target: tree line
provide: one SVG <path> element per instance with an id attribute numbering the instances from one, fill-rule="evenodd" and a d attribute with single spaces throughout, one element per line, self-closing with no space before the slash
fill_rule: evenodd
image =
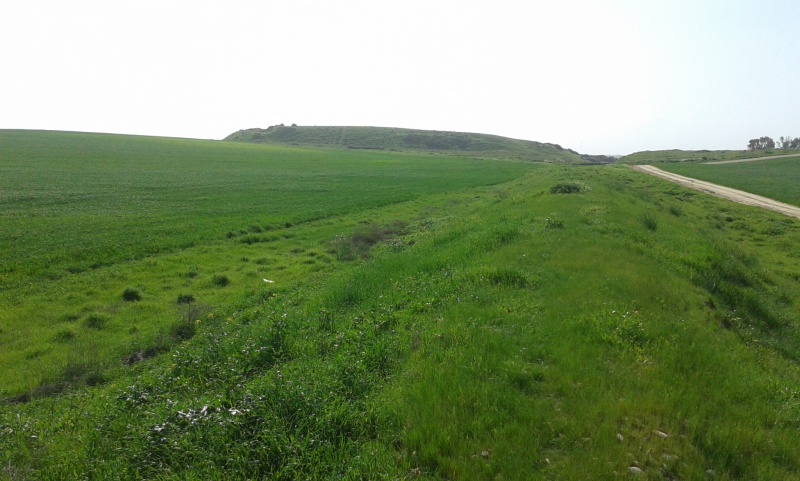
<path id="1" fill-rule="evenodd" d="M 767 136 L 764 136 L 759 138 L 750 140 L 747 147 L 749 151 L 762 150 L 770 150 L 776 148 L 776 142 L 771 138 Z M 778 141 L 778 148 L 783 150 L 796 149 L 800 149 L 800 137 L 793 138 L 790 136 L 785 137 L 781 136 Z"/>

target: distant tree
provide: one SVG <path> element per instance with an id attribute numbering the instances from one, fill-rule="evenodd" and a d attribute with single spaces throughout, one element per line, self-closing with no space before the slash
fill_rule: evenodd
<path id="1" fill-rule="evenodd" d="M 762 137 L 757 139 L 751 139 L 748 144 L 748 150 L 754 151 L 757 150 L 769 150 L 775 148 L 775 144 L 774 140 L 767 136 Z"/>
<path id="2" fill-rule="evenodd" d="M 780 148 L 785 150 L 792 149 L 800 149 L 800 137 L 796 138 L 793 138 L 789 136 L 785 137 L 781 136 L 779 140 Z"/>

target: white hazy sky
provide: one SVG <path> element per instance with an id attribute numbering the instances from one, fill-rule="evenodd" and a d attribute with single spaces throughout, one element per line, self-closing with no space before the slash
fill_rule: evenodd
<path id="1" fill-rule="evenodd" d="M 799 0 L 402 0 L 230 0 L 226 1 L 184 0 L 1 0 L 0 11 L 0 128 L 71 130 L 218 139 L 238 129 L 283 123 L 305 125 L 363 125 L 477 132 L 560 144 L 584 153 L 620 154 L 655 149 L 744 149 L 750 137 L 800 135 L 800 5 Z"/>

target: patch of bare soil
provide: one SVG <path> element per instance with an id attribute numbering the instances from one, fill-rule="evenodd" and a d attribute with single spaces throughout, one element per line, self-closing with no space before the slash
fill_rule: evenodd
<path id="1" fill-rule="evenodd" d="M 656 167 L 649 165 L 636 165 L 630 167 L 635 170 L 664 179 L 689 188 L 721 198 L 742 204 L 759 207 L 777 212 L 796 218 L 800 218 L 800 207 L 787 204 L 768 198 L 731 188 L 695 179 L 690 178 L 664 171 Z"/>

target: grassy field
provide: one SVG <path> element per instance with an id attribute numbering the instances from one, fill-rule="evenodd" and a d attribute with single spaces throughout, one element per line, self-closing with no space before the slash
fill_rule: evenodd
<path id="1" fill-rule="evenodd" d="M 772 213 L 720 201 L 620 167 L 581 167 L 495 163 L 490 183 L 487 171 L 458 186 L 424 159 L 391 156 L 396 168 L 406 165 L 441 188 L 368 208 L 350 210 L 258 233 L 216 228 L 207 243 L 71 274 L 95 284 L 108 290 L 119 310 L 141 306 L 157 291 L 174 310 L 178 294 L 214 293 L 228 292 L 208 310 L 180 325 L 186 330 L 158 355 L 127 366 L 119 361 L 68 385 L 58 394 L 35 391 L 0 410 L 0 476 L 9 479 L 608 479 L 637 475 L 641 479 L 800 479 L 800 339 L 798 325 L 800 223 Z M 342 159 L 355 174 L 383 155 L 352 153 Z M 134 277 L 137 268 L 150 274 L 106 288 L 106 272 Z M 93 368 L 102 360 L 76 354 L 74 366 Z M 141 301 L 126 302 L 121 297 L 127 284 L 141 293 Z M 199 150 L 222 148 L 205 142 L 158 140 L 185 143 Z M 66 286 L 47 305 L 58 306 L 71 294 Z M 81 318 L 72 325 L 80 339 L 90 329 Z M 213 274 L 228 276 L 228 286 L 214 285 Z M 20 293 L 16 306 L 40 302 Z M 247 146 L 269 158 L 276 150 Z M 340 183 L 333 191 L 364 187 Z M 280 234 L 267 242 L 245 240 Z M 159 268 L 175 277 L 158 278 Z"/>
<path id="2" fill-rule="evenodd" d="M 797 157 L 765 160 L 741 163 L 716 165 L 690 164 L 658 164 L 659 168 L 678 174 L 742 190 L 778 200 L 787 203 L 800 206 L 800 189 L 796 186 L 800 185 L 800 153 Z"/>
<path id="3" fill-rule="evenodd" d="M 450 155 L 521 160 L 573 164 L 614 162 L 612 157 L 582 155 L 554 144 L 515 139 L 485 134 L 374 127 L 300 126 L 273 126 L 267 129 L 252 129 L 240 130 L 226 137 L 225 141 L 231 141 L 294 146 L 306 146 L 339 149 L 403 151 Z"/>
<path id="4" fill-rule="evenodd" d="M 160 351 L 171 345 L 168 332 L 180 319 L 213 309 L 264 283 L 262 277 L 298 275 L 325 268 L 331 259 L 327 246 L 343 227 L 331 227 L 312 252 L 291 253 L 297 226 L 426 196 L 509 180 L 529 168 L 522 164 L 509 164 L 498 170 L 496 163 L 445 158 L 432 163 L 429 158 L 399 154 L 302 150 L 231 143 L 71 133 L 0 131 L 0 247 L 0 346 L 0 396 L 20 394 L 42 385 L 50 385 L 81 361 L 70 358 L 75 350 L 103 359 L 119 358 L 141 351 Z M 183 302 L 178 306 L 178 296 L 191 296 L 197 303 Z M 297 271 L 287 267 L 293 258 L 301 258 Z M 124 300 L 126 289 L 139 300 Z M 271 246 L 287 246 L 286 253 Z"/>
<path id="5" fill-rule="evenodd" d="M 665 163 L 688 162 L 705 162 L 755 158 L 769 156 L 785 155 L 793 152 L 778 149 L 765 151 L 729 150 L 722 150 L 712 151 L 708 150 L 692 151 L 673 149 L 675 150 L 647 151 L 637 152 L 620 158 L 619 162 L 625 164 L 648 164 Z"/>

